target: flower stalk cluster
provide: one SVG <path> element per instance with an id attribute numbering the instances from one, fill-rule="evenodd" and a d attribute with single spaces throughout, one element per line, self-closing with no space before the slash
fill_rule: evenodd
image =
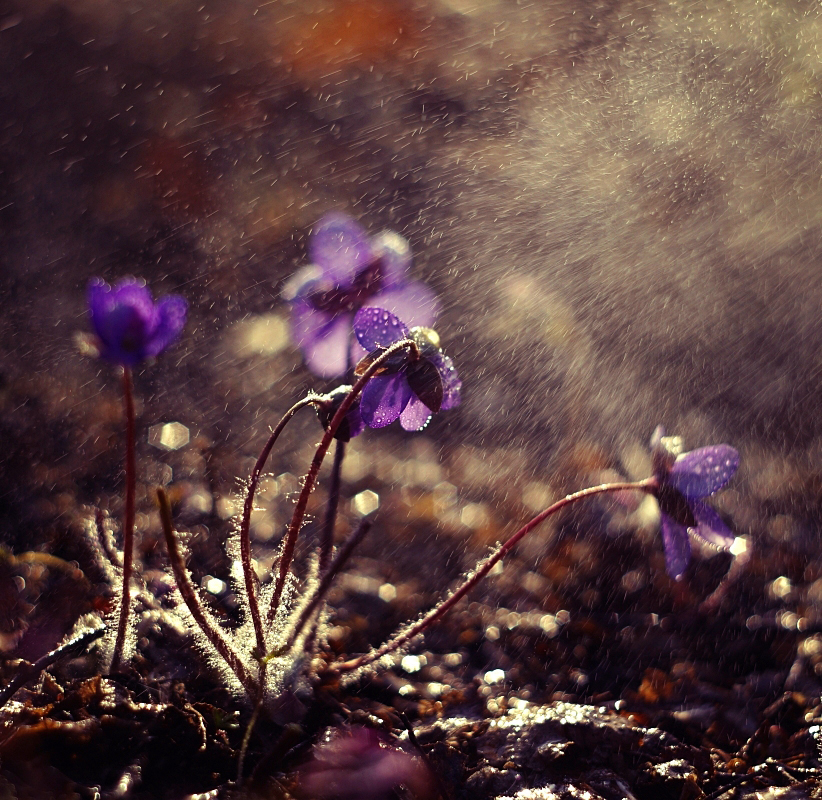
<path id="1" fill-rule="evenodd" d="M 236 691 L 260 708 L 267 703 L 272 707 L 296 684 L 321 642 L 325 596 L 370 526 L 365 521 L 333 556 L 333 531 L 341 490 L 341 468 L 347 442 L 369 428 L 378 429 L 398 421 L 405 431 L 422 431 L 436 413 L 458 407 L 463 387 L 452 360 L 443 352 L 438 334 L 430 327 L 437 313 L 436 299 L 428 288 L 407 278 L 411 252 L 402 238 L 389 232 L 371 238 L 350 218 L 337 214 L 322 219 L 308 245 L 313 264 L 300 270 L 285 290 L 292 308 L 294 338 L 310 368 L 320 377 L 348 376 L 351 380 L 324 393 L 311 392 L 287 410 L 269 436 L 250 475 L 236 538 L 240 575 L 236 587 L 243 614 L 243 626 L 235 632 L 221 626 L 209 611 L 185 566 L 185 555 L 173 523 L 171 504 L 162 488 L 157 493 L 161 521 L 181 614 L 211 661 Z M 483 559 L 450 594 L 419 619 L 370 652 L 328 665 L 335 673 L 352 675 L 385 662 L 430 628 L 475 587 L 525 537 L 549 517 L 582 500 L 601 494 L 631 491 L 652 495 L 659 505 L 667 571 L 671 578 L 681 580 L 690 559 L 689 535 L 694 534 L 714 546 L 728 550 L 734 538 L 728 526 L 704 500 L 728 484 L 739 464 L 739 455 L 730 445 L 714 445 L 682 454 L 680 443 L 659 428 L 652 439 L 653 475 L 641 481 L 608 483 L 573 492 L 542 511 Z M 144 284 L 129 278 L 112 289 L 98 279 L 89 284 L 89 308 L 100 357 L 122 367 L 126 423 L 126 491 L 121 564 L 122 588 L 110 668 L 115 671 L 126 659 L 133 565 L 136 466 L 134 408 L 131 369 L 171 345 L 182 330 L 188 308 L 184 299 L 171 295 L 155 304 Z M 304 407 L 314 408 L 324 431 L 305 476 L 270 579 L 261 585 L 253 569 L 251 525 L 255 496 L 272 450 L 288 422 Z M 332 443 L 337 441 L 328 502 L 316 559 L 301 586 L 292 566 L 310 495 Z"/>

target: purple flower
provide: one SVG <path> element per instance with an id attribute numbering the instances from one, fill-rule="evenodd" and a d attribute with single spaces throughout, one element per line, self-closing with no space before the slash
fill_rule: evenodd
<path id="1" fill-rule="evenodd" d="M 351 336 L 351 324 L 355 313 L 364 306 L 384 308 L 416 325 L 432 325 L 436 317 L 439 303 L 432 291 L 422 283 L 409 281 L 407 277 L 411 256 L 407 241 L 390 230 L 371 238 L 357 222 L 342 213 L 331 213 L 322 218 L 311 234 L 308 246 L 311 263 L 297 272 L 285 286 L 282 296 L 292 304 L 292 334 L 312 372 L 325 379 L 342 375 L 363 355 Z"/>
<path id="2" fill-rule="evenodd" d="M 429 328 L 415 327 L 410 329 L 393 314 L 386 310 L 375 308 L 362 308 L 354 319 L 354 331 L 360 344 L 369 354 L 357 366 L 356 374 L 362 374 L 371 362 L 389 346 L 405 338 L 412 338 L 420 351 L 417 358 L 410 350 L 399 352 L 389 359 L 363 389 L 359 410 L 365 423 L 372 428 L 380 428 L 388 425 L 398 418 L 406 431 L 418 431 L 426 426 L 435 412 L 456 407 L 460 404 L 461 382 L 451 359 L 441 351 L 437 333 Z"/>
<path id="3" fill-rule="evenodd" d="M 340 406 L 352 389 L 351 385 L 342 385 L 316 400 L 315 408 L 323 428 L 327 429 Z M 365 427 L 360 411 L 360 402 L 359 397 L 346 414 L 334 435 L 335 439 L 346 442 L 361 433 Z"/>
<path id="4" fill-rule="evenodd" d="M 142 281 L 132 278 L 124 278 L 113 288 L 100 278 L 93 278 L 88 285 L 87 296 L 92 325 L 97 336 L 100 357 L 123 366 L 133 366 L 146 359 L 155 357 L 172 343 L 179 335 L 186 321 L 187 301 L 179 295 L 169 295 L 154 303 L 151 293 Z"/>
<path id="5" fill-rule="evenodd" d="M 318 800 L 381 800 L 396 796 L 396 790 L 405 785 L 416 797 L 428 795 L 430 787 L 429 773 L 420 762 L 401 750 L 390 747 L 372 730 L 364 728 L 352 728 L 349 732 L 333 731 L 326 735 L 326 740 L 314 747 L 314 757 L 303 773 L 300 787 L 302 795 Z"/>
<path id="6" fill-rule="evenodd" d="M 667 437 L 663 427 L 658 426 L 651 440 L 655 483 L 652 493 L 658 501 L 661 514 L 661 526 L 668 574 L 674 579 L 680 579 L 690 559 L 689 532 L 697 535 L 712 545 L 726 549 L 734 542 L 734 536 L 715 510 L 702 500 L 723 488 L 735 474 L 739 464 L 739 452 L 727 444 L 714 445 L 684 453 L 680 452 L 682 446 L 680 437 Z"/>

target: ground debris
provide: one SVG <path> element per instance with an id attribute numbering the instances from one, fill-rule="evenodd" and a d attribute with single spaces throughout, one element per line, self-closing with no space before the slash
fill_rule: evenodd
<path id="1" fill-rule="evenodd" d="M 471 720 L 464 718 L 441 719 L 417 731 L 417 739 L 433 759 L 454 758 L 458 752 L 463 755 L 463 767 L 469 775 L 465 784 L 473 797 L 584 797 L 595 798 L 630 797 L 633 790 L 652 790 L 656 797 L 680 797 L 686 784 L 696 785 L 696 780 L 711 770 L 710 760 L 700 749 L 684 744 L 672 735 L 658 729 L 641 727 L 611 711 L 588 705 L 559 702 L 546 705 L 511 709 L 499 717 L 489 720 Z"/>

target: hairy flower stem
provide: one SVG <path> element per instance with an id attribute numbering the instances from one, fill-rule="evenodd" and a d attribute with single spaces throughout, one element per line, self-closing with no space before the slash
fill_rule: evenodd
<path id="1" fill-rule="evenodd" d="M 343 545 L 329 568 L 323 575 L 321 581 L 309 601 L 305 606 L 288 640 L 287 649 L 291 648 L 304 627 L 315 611 L 317 607 L 328 591 L 336 577 L 347 562 L 354 550 L 369 531 L 372 525 L 371 520 L 362 520 L 356 530 Z"/>
<path id="2" fill-rule="evenodd" d="M 429 628 L 443 616 L 491 571 L 496 564 L 507 555 L 520 540 L 547 518 L 567 506 L 584 498 L 604 493 L 630 490 L 649 491 L 655 484 L 654 478 L 632 482 L 609 483 L 587 488 L 568 495 L 548 507 L 523 526 L 486 559 L 479 566 L 458 588 L 417 622 L 375 650 L 333 667 L 336 672 L 349 672 L 372 663 L 395 651 Z"/>
<path id="3" fill-rule="evenodd" d="M 307 397 L 294 404 L 283 416 L 271 434 L 259 456 L 252 472 L 245 501 L 240 529 L 240 540 L 241 562 L 249 613 L 254 627 L 257 649 L 260 656 L 265 653 L 266 647 L 257 593 L 256 578 L 251 561 L 250 538 L 250 520 L 253 509 L 254 497 L 265 465 L 273 447 L 286 425 L 296 412 L 305 406 L 315 404 L 318 395 L 310 393 Z"/>
<path id="4" fill-rule="evenodd" d="M 123 391 L 126 421 L 126 447 L 125 470 L 126 490 L 123 529 L 123 564 L 121 605 L 110 671 L 115 673 L 120 667 L 130 613 L 130 585 L 132 573 L 134 538 L 136 481 L 136 459 L 135 452 L 136 424 L 131 369 L 127 366 L 123 366 Z"/>
<path id="5" fill-rule="evenodd" d="M 323 576 L 327 572 L 331 558 L 333 547 L 334 530 L 339 503 L 341 486 L 341 470 L 346 448 L 346 442 L 337 439 L 332 467 L 327 504 L 321 537 L 319 561 L 319 575 Z"/>
<path id="6" fill-rule="evenodd" d="M 256 683 L 248 670 L 223 636 L 222 632 L 211 624 L 204 611 L 189 576 L 174 533 L 171 509 L 167 494 L 162 488 L 158 488 L 157 492 L 161 521 L 169 555 L 169 559 L 178 589 L 190 613 L 203 633 L 235 675 L 249 698 L 255 696 Z"/>
<path id="7" fill-rule="evenodd" d="M 279 606 L 293 557 L 297 539 L 302 525 L 309 496 L 314 487 L 322 463 L 335 433 L 358 396 L 368 382 L 391 356 L 405 348 L 410 348 L 413 357 L 419 357 L 419 348 L 412 339 L 403 339 L 387 348 L 369 364 L 340 405 L 330 423 L 316 451 L 309 469 L 304 478 L 303 487 L 298 499 L 282 548 L 279 560 L 279 569 L 267 617 L 271 624 Z"/>

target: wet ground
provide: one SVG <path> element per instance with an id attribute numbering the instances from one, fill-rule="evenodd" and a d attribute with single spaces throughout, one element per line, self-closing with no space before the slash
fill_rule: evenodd
<path id="1" fill-rule="evenodd" d="M 190 535 L 192 572 L 228 621 L 236 611 L 223 546 L 268 427 L 309 388 L 326 388 L 307 373 L 290 342 L 281 285 L 303 261 L 309 225 L 329 209 L 345 210 L 374 233 L 387 225 L 410 238 L 417 275 L 443 297 L 440 333 L 462 372 L 463 408 L 439 416 L 424 433 L 370 432 L 353 443 L 345 464 L 339 538 L 369 515 L 375 525 L 333 593 L 327 658 L 362 652 L 431 604 L 498 541 L 558 496 L 604 479 L 649 475 L 647 440 L 659 421 L 696 446 L 726 440 L 741 450 L 741 470 L 715 504 L 738 536 L 737 558 L 699 548 L 682 582 L 668 579 L 652 501 L 634 510 L 596 499 L 545 524 L 394 668 L 351 687 L 321 680 L 298 723 L 259 722 L 250 743 L 244 792 L 264 796 L 323 796 L 307 777 L 338 731 L 379 730 L 382 746 L 363 745 L 360 763 L 402 750 L 418 767 L 399 796 L 484 797 L 811 797 L 816 790 L 822 661 L 820 354 L 819 74 L 817 14 L 801 5 L 566 3 L 188 3 L 29 0 L 0 6 L 2 297 L 0 364 L 0 624 L 3 685 L 59 643 L 80 615 L 110 608 L 112 589 L 96 566 L 85 533 L 98 507 L 117 525 L 121 511 L 122 413 L 116 372 L 81 353 L 76 336 L 87 329 L 84 292 L 89 276 L 143 275 L 157 293 L 180 292 L 190 300 L 191 316 L 183 341 L 138 375 L 138 529 L 144 574 L 158 577 L 166 562 L 152 488 L 167 486 L 179 528 Z M 129 674 L 100 679 L 93 656 L 70 654 L 20 690 L 2 714 L 0 785 L 10 797 L 177 797 L 229 788 L 250 714 L 201 663 L 185 635 L 146 624 Z M 260 573 L 269 567 L 321 429 L 309 413 L 293 422 L 273 456 L 252 525 Z M 319 519 L 328 489 L 323 478 L 310 509 Z M 341 771 L 361 786 L 357 760 Z"/>

